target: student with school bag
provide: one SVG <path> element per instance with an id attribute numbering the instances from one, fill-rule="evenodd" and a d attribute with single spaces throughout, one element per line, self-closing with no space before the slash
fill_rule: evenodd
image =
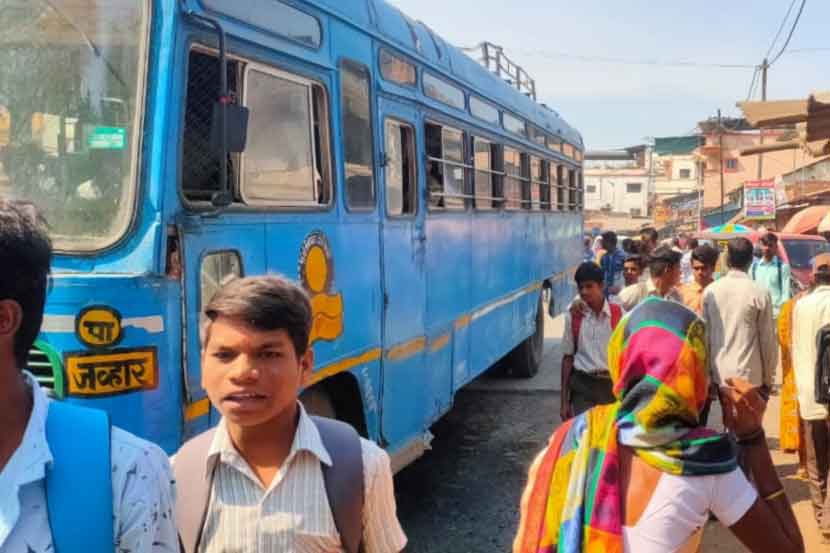
<path id="1" fill-rule="evenodd" d="M 173 518 L 173 484 L 167 457 L 158 447 L 111 426 L 105 412 L 51 400 L 25 368 L 28 355 L 42 324 L 52 250 L 41 220 L 31 206 L 0 199 L 0 266 L 13 269 L 0 272 L 0 457 L 0 553 L 108 553 L 127 551 L 134 553 L 173 553 L 179 549 Z"/>
<path id="2" fill-rule="evenodd" d="M 602 268 L 591 262 L 581 264 L 574 275 L 580 296 L 565 313 L 565 327 L 562 344 L 563 349 L 560 416 L 564 421 L 597 405 L 611 403 L 614 399 L 607 359 L 607 345 L 613 330 L 622 318 L 623 311 L 620 306 L 607 300 L 603 292 L 604 278 Z"/>
<path id="3" fill-rule="evenodd" d="M 218 427 L 187 442 L 172 460 L 178 488 L 177 521 L 183 550 L 187 553 L 235 551 L 306 551 L 359 553 L 398 553 L 407 543 L 397 518 L 392 477 L 388 455 L 374 443 L 360 438 L 352 428 L 335 420 L 310 417 L 296 398 L 311 376 L 314 356 L 309 343 L 312 307 L 304 290 L 285 278 L 271 276 L 236 279 L 220 290 L 205 308 L 201 330 L 202 350 L 202 381 L 213 406 L 223 415 Z"/>

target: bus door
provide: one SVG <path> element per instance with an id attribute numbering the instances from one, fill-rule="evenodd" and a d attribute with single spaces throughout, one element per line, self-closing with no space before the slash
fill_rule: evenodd
<path id="1" fill-rule="evenodd" d="M 200 314 L 218 289 L 232 279 L 241 276 L 265 273 L 265 235 L 261 223 L 247 223 L 235 219 L 244 215 L 227 213 L 217 216 L 190 215 L 185 217 L 179 227 L 182 245 L 182 258 L 185 332 L 184 343 L 184 390 L 185 394 L 184 417 L 184 441 L 218 422 L 218 412 L 210 408 L 206 393 L 201 384 L 201 351 L 199 334 Z"/>
<path id="2" fill-rule="evenodd" d="M 382 181 L 384 212 L 381 237 L 384 298 L 383 348 L 382 435 L 393 450 L 414 438 L 426 427 L 426 410 L 431 401 L 431 391 L 422 384 L 430 380 L 424 372 L 425 332 L 425 246 L 424 211 L 419 192 L 418 156 L 417 111 L 411 106 L 380 98 L 380 122 L 382 130 Z"/>

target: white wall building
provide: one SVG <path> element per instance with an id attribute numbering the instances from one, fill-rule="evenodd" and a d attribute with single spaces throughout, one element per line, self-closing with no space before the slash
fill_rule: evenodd
<path id="1" fill-rule="evenodd" d="M 648 216 L 649 185 L 650 179 L 645 162 L 647 158 L 641 149 L 638 155 L 628 150 L 609 152 L 588 152 L 584 162 L 585 209 L 591 211 L 600 211 L 639 217 Z"/>

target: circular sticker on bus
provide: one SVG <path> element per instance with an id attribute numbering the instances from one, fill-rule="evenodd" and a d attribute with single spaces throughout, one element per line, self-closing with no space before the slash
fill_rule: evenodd
<path id="1" fill-rule="evenodd" d="M 123 332 L 120 313 L 111 307 L 98 305 L 84 308 L 75 319 L 75 330 L 77 338 L 84 344 L 92 348 L 112 346 L 116 344 L 121 340 Z"/>

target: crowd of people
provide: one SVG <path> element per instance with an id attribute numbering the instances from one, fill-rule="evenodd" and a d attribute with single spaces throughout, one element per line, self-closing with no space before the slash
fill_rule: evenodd
<path id="1" fill-rule="evenodd" d="M 830 494 L 827 487 L 830 468 L 830 254 L 819 254 L 813 261 L 812 286 L 794 296 L 789 266 L 780 259 L 777 234 L 764 232 L 757 247 L 746 237 L 731 238 L 722 253 L 713 245 L 683 238 L 659 242 L 654 228 L 646 228 L 637 239 L 619 242 L 614 232 L 604 232 L 596 242 L 585 239 L 585 259 L 574 275 L 579 294 L 566 311 L 563 343 L 561 424 L 532 466 L 522 502 L 521 526 L 513 548 L 516 553 L 543 551 L 696 551 L 707 518 L 717 517 L 751 551 L 803 551 L 804 545 L 798 524 L 772 462 L 762 422 L 770 395 L 776 393 L 776 369 L 782 367 L 780 448 L 798 455 L 810 489 L 814 514 L 825 544 L 830 544 Z"/>
<path id="2" fill-rule="evenodd" d="M 762 421 L 782 351 L 782 447 L 801 453 L 820 530 L 830 543 L 830 429 L 827 405 L 830 401 L 830 269 L 830 253 L 815 258 L 813 288 L 790 298 L 789 268 L 777 258 L 775 234 L 764 235 L 758 259 L 749 239 L 735 238 L 727 246 L 728 271 L 716 278 L 717 249 L 694 241 L 659 244 L 654 229 L 644 229 L 638 241 L 619 241 L 613 232 L 602 234 L 596 251 L 574 273 L 579 295 L 566 312 L 563 341 L 561 423 L 531 467 L 513 552 L 684 552 L 697 550 L 707 518 L 718 517 L 752 552 L 804 551 L 800 529 L 770 457 Z M 0 552 L 129 551 L 133 553 L 249 551 L 332 551 L 381 553 L 401 551 L 408 543 L 397 516 L 389 455 L 340 421 L 310 416 L 296 397 L 311 377 L 315 356 L 308 344 L 312 310 L 307 294 L 296 282 L 277 276 L 243 277 L 224 285 L 204 308 L 200 330 L 203 385 L 221 420 L 216 428 L 187 441 L 171 460 L 156 446 L 114 427 L 98 412 L 50 400 L 25 368 L 28 353 L 41 328 L 53 252 L 42 221 L 33 208 L 0 199 L 0 265 L 15 268 L 0 273 L 0 485 L 0 499 Z"/>

